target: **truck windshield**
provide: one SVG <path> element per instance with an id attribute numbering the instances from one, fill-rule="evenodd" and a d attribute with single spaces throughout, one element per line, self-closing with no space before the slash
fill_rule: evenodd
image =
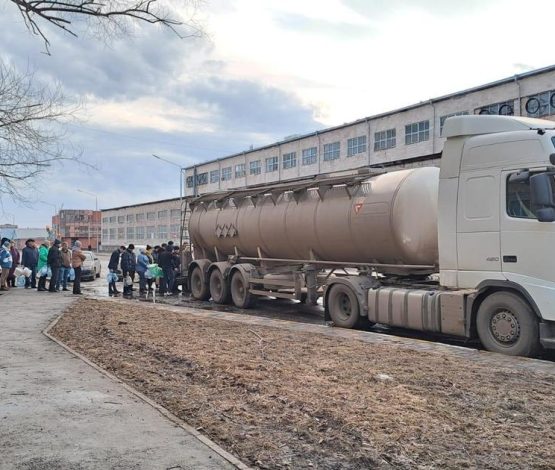
<path id="1" fill-rule="evenodd" d="M 507 187 L 506 206 L 507 214 L 511 217 L 517 218 L 536 219 L 537 218 L 532 209 L 530 198 L 530 184 L 529 179 L 513 178 L 516 174 L 510 174 L 507 179 Z M 551 186 L 555 188 L 555 184 Z"/>

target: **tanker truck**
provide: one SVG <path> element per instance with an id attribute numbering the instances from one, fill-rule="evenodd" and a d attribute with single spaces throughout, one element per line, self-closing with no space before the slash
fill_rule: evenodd
<path id="1" fill-rule="evenodd" d="M 461 116 L 449 118 L 444 125 L 445 142 L 440 168 L 426 167 L 387 172 L 377 171 L 345 176 L 318 176 L 307 179 L 211 193 L 193 199 L 188 229 L 195 257 L 187 267 L 192 298 L 248 308 L 258 296 L 294 299 L 315 305 L 322 298 L 326 319 L 338 327 L 351 328 L 364 324 L 381 324 L 472 339 L 478 337 L 485 349 L 512 355 L 534 356 L 544 349 L 555 348 L 555 130 L 554 122 L 520 117 L 494 116 Z"/>

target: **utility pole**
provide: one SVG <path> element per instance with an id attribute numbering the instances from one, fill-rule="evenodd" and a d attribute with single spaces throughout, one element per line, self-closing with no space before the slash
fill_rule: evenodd
<path id="1" fill-rule="evenodd" d="M 168 164 L 172 165 L 179 168 L 180 172 L 179 176 L 180 180 L 180 212 L 183 216 L 183 178 L 185 173 L 185 169 L 178 164 L 170 160 L 168 160 L 155 154 L 152 154 L 153 157 Z M 180 217 L 180 243 L 179 245 L 181 249 L 183 242 L 183 226 L 184 222 L 183 217 Z M 170 222 L 171 224 L 171 217 Z"/>

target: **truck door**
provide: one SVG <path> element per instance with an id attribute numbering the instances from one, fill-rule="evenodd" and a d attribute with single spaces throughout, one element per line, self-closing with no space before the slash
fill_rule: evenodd
<path id="1" fill-rule="evenodd" d="M 460 178 L 457 213 L 457 240 L 458 286 L 473 288 L 485 279 L 497 279 L 501 277 L 499 222 L 499 199 L 500 175 L 499 171 L 488 169 L 461 173 Z"/>
<path id="2" fill-rule="evenodd" d="M 539 222 L 533 212 L 530 202 L 530 185 L 529 180 L 516 170 L 502 172 L 502 192 L 505 196 L 501 201 L 501 253 L 503 273 L 507 279 L 533 291 L 541 286 L 551 289 L 555 287 L 555 244 L 555 223 L 545 222 Z M 555 311 L 555 301 L 553 306 Z"/>

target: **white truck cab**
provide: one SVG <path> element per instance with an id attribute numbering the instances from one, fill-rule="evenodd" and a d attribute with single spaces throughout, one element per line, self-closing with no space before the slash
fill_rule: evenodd
<path id="1" fill-rule="evenodd" d="M 538 339 L 544 347 L 555 347 L 555 298 L 555 166 L 555 122 L 519 117 L 493 116 L 463 116 L 447 119 L 443 133 L 447 137 L 441 162 L 438 202 L 438 227 L 440 286 L 453 289 L 470 289 L 469 302 L 474 320 L 466 323 L 476 328 L 482 342 L 487 348 L 513 354 L 529 355 L 538 349 Z"/>

